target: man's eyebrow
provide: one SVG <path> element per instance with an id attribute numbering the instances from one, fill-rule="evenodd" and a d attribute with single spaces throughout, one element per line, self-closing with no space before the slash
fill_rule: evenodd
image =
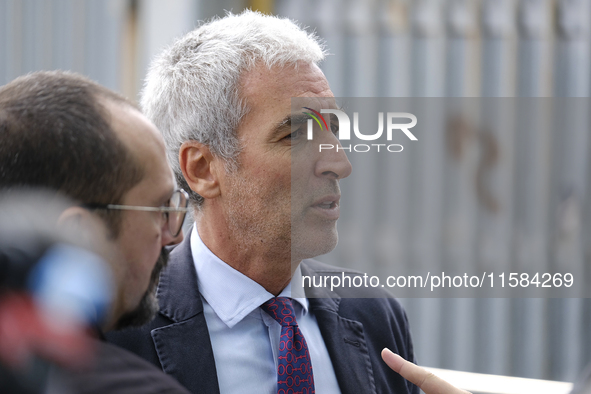
<path id="1" fill-rule="evenodd" d="M 308 119 L 312 119 L 309 116 L 302 113 L 298 114 L 293 114 L 287 115 L 284 119 L 277 123 L 272 134 L 272 137 L 275 137 L 285 131 L 286 126 L 290 128 L 292 124 L 298 124 L 305 123 Z"/>
<path id="2" fill-rule="evenodd" d="M 281 121 L 278 124 L 276 128 L 279 129 L 292 124 L 296 124 L 305 123 L 308 119 L 312 119 L 308 115 L 301 113 L 297 113 L 299 114 L 291 114 L 287 116 Z"/>

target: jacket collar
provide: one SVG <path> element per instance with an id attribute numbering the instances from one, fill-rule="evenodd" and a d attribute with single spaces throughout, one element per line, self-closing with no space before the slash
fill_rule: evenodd
<path id="1" fill-rule="evenodd" d="M 187 320 L 194 316 L 203 312 L 203 305 L 197 284 L 197 278 L 194 264 L 187 263 L 193 261 L 190 245 L 190 237 L 188 234 L 181 243 L 170 252 L 168 265 L 161 273 L 157 292 L 160 308 L 160 313 L 175 322 L 179 322 Z M 184 278 L 184 280 L 179 280 L 179 278 Z"/>
<path id="2" fill-rule="evenodd" d="M 190 244 L 190 234 L 187 234 L 182 242 L 171 251 L 167 267 L 161 272 L 157 292 L 160 308 L 160 313 L 175 322 L 185 321 L 198 314 L 203 312 L 203 305 L 197 283 L 197 276 L 194 264 L 187 264 L 193 260 Z M 306 288 L 305 292 L 310 301 L 310 308 L 324 310 L 338 314 L 338 308 L 341 300 L 340 296 L 323 288 Z M 301 264 L 302 275 L 314 276 L 319 274 L 305 259 Z M 178 278 L 184 278 L 188 280 L 179 281 Z"/>

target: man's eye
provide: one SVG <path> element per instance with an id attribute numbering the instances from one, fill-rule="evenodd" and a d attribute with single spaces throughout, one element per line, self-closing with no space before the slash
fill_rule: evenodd
<path id="1" fill-rule="evenodd" d="M 331 122 L 331 123 L 330 127 L 333 134 L 337 135 L 337 134 L 339 130 L 339 126 L 338 122 Z"/>
<path id="2" fill-rule="evenodd" d="M 304 135 L 302 128 L 299 128 L 296 130 L 284 137 L 284 139 L 289 140 L 296 140 L 300 138 Z"/>
<path id="3" fill-rule="evenodd" d="M 161 205 L 161 207 L 166 208 L 170 208 L 174 206 L 175 204 L 174 205 L 173 196 L 166 201 L 166 202 Z"/>

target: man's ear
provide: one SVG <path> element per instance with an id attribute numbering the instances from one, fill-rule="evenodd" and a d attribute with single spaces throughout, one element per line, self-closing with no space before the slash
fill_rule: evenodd
<path id="1" fill-rule="evenodd" d="M 57 226 L 63 231 L 72 235 L 82 247 L 86 248 L 100 254 L 105 258 L 110 256 L 105 249 L 104 241 L 107 237 L 108 231 L 103 221 L 97 217 L 89 210 L 79 206 L 71 206 L 62 212 L 57 221 Z"/>
<path id="2" fill-rule="evenodd" d="M 179 152 L 179 163 L 184 177 L 191 189 L 206 199 L 217 197 L 220 193 L 218 167 L 218 160 L 211 152 L 208 146 L 196 141 L 186 141 L 181 146 Z"/>
<path id="3" fill-rule="evenodd" d="M 77 229 L 83 228 L 88 224 L 85 222 L 89 221 L 89 217 L 90 213 L 88 210 L 78 206 L 71 206 L 62 212 L 58 219 L 58 227 L 69 229 L 77 232 Z"/>
<path id="4" fill-rule="evenodd" d="M 57 223 L 58 227 L 65 231 L 76 235 L 77 241 L 83 242 L 83 246 L 95 251 L 95 247 L 104 247 L 98 242 L 104 238 L 108 238 L 109 231 L 104 222 L 89 210 L 79 206 L 71 206 L 63 211 L 59 217 Z"/>
<path id="5" fill-rule="evenodd" d="M 112 243 L 112 237 L 111 232 L 104 221 L 89 210 L 79 206 L 71 206 L 62 212 L 58 219 L 57 224 L 61 231 L 71 234 L 78 244 L 78 245 L 99 255 L 112 266 L 112 262 L 118 261 L 119 251 Z M 115 271 L 117 267 L 111 267 Z"/>

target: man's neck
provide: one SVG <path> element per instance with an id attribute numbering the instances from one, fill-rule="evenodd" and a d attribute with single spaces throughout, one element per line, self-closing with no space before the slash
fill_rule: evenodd
<path id="1" fill-rule="evenodd" d="M 238 237 L 226 230 L 227 226 L 219 226 L 220 223 L 202 218 L 195 223 L 199 235 L 204 244 L 219 258 L 225 263 L 264 287 L 267 291 L 276 296 L 289 284 L 292 276 L 292 268 L 289 243 L 279 249 L 276 244 L 267 246 L 263 240 L 250 239 L 248 234 L 242 234 Z"/>

